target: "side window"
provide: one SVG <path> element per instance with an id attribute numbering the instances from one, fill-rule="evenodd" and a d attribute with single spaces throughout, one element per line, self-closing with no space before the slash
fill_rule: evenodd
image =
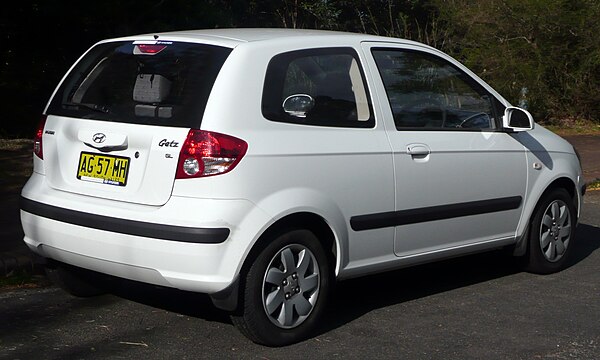
<path id="1" fill-rule="evenodd" d="M 263 92 L 262 105 L 263 116 L 272 121 L 300 124 L 340 127 L 360 127 L 365 128 L 374 127 L 374 117 L 366 86 L 366 82 L 355 51 L 349 48 L 330 48 L 328 49 L 314 49 L 288 52 L 275 56 L 268 65 Z"/>
<path id="2" fill-rule="evenodd" d="M 445 60 L 430 54 L 406 50 L 373 49 L 373 55 L 384 84 L 393 114 L 397 129 L 420 128 L 426 130 L 445 129 L 496 129 L 496 100 L 480 85 L 473 79 Z"/>

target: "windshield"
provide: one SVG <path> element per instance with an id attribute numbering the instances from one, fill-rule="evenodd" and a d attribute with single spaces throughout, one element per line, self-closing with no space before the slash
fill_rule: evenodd
<path id="1" fill-rule="evenodd" d="M 211 90 L 218 73 L 232 49 L 209 45 L 177 42 L 114 42 L 97 45 L 81 60 L 69 74 L 50 103 L 48 114 L 80 118 L 140 124 L 198 128 Z"/>

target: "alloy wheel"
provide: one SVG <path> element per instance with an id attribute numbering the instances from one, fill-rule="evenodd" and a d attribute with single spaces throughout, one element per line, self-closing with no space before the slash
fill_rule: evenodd
<path id="1" fill-rule="evenodd" d="M 551 262 L 555 262 L 561 259 L 568 248 L 571 237 L 571 219 L 569 210 L 567 204 L 561 200 L 557 199 L 549 204 L 544 213 L 540 226 L 539 239 L 542 252 L 547 260 Z"/>
<path id="2" fill-rule="evenodd" d="M 262 297 L 263 307 L 270 321 L 280 328 L 289 329 L 297 327 L 308 318 L 316 303 L 319 294 L 320 284 L 320 277 L 319 266 L 315 256 L 307 247 L 297 244 L 291 244 L 278 251 L 268 265 L 263 281 L 262 290 Z"/>

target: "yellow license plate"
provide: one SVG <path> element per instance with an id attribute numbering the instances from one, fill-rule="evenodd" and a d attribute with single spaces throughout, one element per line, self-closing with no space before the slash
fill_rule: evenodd
<path id="1" fill-rule="evenodd" d="M 127 178 L 129 169 L 129 164 L 130 158 L 117 156 L 110 156 L 91 153 L 81 152 L 79 160 L 79 164 L 77 174 L 77 179 L 119 186 L 125 186 L 127 182 Z"/>

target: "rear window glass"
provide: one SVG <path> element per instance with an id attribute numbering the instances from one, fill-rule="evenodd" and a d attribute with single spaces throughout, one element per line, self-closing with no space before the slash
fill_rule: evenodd
<path id="1" fill-rule="evenodd" d="M 58 90 L 49 107 L 48 114 L 118 122 L 179 127 L 199 127 L 206 104 L 215 79 L 231 49 L 203 44 L 164 42 L 147 43 L 130 42 L 114 42 L 97 45 L 75 66 Z"/>

